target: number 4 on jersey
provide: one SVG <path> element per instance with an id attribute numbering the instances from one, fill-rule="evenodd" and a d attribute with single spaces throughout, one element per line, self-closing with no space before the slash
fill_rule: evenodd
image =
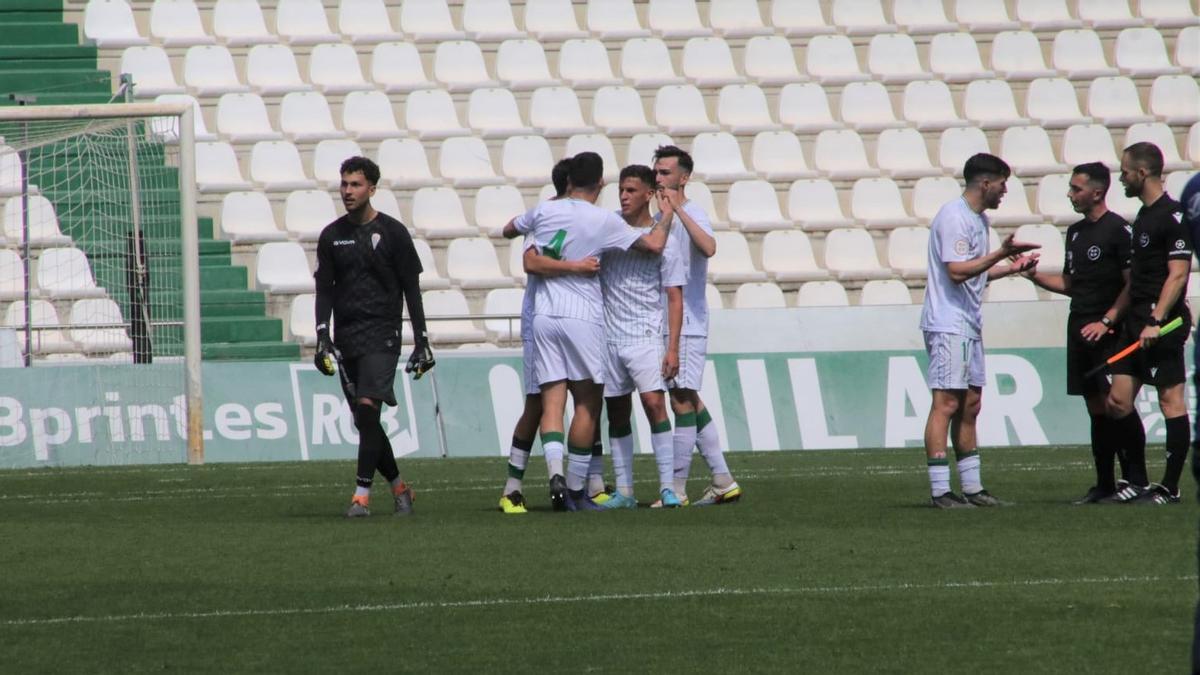
<path id="1" fill-rule="evenodd" d="M 562 249 L 564 245 L 567 233 L 566 230 L 559 230 L 547 244 L 542 249 L 542 254 L 556 260 L 562 260 Z"/>

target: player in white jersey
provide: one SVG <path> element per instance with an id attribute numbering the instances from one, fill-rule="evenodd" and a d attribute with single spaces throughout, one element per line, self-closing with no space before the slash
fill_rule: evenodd
<path id="1" fill-rule="evenodd" d="M 660 499 L 665 502 L 674 501 L 672 428 L 667 411 L 665 377 L 674 377 L 677 368 L 666 369 L 664 337 L 677 354 L 682 320 L 682 286 L 686 283 L 687 272 L 669 240 L 688 235 L 680 228 L 671 228 L 666 251 L 660 257 L 633 249 L 604 253 L 600 273 L 603 295 L 607 354 L 604 397 L 608 412 L 610 445 L 616 480 L 616 491 L 603 505 L 605 509 L 637 508 L 633 487 L 632 391 L 637 390 L 651 428 L 651 441 L 659 474 Z M 652 169 L 643 165 L 632 165 L 622 169 L 619 180 L 621 217 L 637 231 L 648 232 L 655 224 L 649 209 L 656 181 Z M 673 301 L 668 303 L 665 296 L 672 293 Z"/>
<path id="2" fill-rule="evenodd" d="M 676 427 L 674 434 L 674 494 L 677 504 L 662 500 L 661 507 L 687 505 L 686 487 L 693 447 L 698 447 L 712 474 L 712 482 L 695 505 L 707 505 L 734 502 L 743 494 L 727 467 L 716 427 L 699 394 L 702 384 L 707 352 L 708 310 L 705 291 L 708 261 L 716 252 L 716 244 L 709 217 L 699 205 L 688 200 L 685 192 L 694 164 L 690 154 L 675 146 L 668 145 L 657 148 L 654 159 L 660 220 L 674 223 L 688 235 L 672 239 L 673 254 L 677 255 L 688 270 L 688 277 L 682 293 L 683 321 L 678 351 L 668 350 L 666 360 L 669 367 L 677 370 L 676 376 L 668 380 Z"/>
<path id="3" fill-rule="evenodd" d="M 1006 180 L 1012 171 L 1000 158 L 982 152 L 967 159 L 964 169 L 965 188 L 961 196 L 943 206 L 932 220 L 929 243 L 928 280 L 920 324 L 929 358 L 928 384 L 932 392 L 932 403 L 925 428 L 924 439 L 933 506 L 943 508 L 994 506 L 1003 504 L 982 487 L 976 440 L 976 422 L 981 406 L 981 396 L 985 381 L 981 302 L 987 281 L 1033 269 L 1037 263 L 1037 254 L 1021 255 L 1039 246 L 1015 241 L 1010 234 L 996 251 L 988 252 L 988 221 L 983 211 L 997 208 L 1006 191 Z M 951 433 L 964 497 L 951 492 L 947 448 L 947 433 Z M 996 267 L 1008 258 L 1012 264 Z"/>
<path id="4" fill-rule="evenodd" d="M 598 278 L 570 275 L 543 278 L 536 289 L 532 329 L 536 356 L 534 373 L 541 389 L 543 412 L 540 426 L 543 449 L 548 453 L 563 449 L 563 418 L 568 390 L 574 399 L 575 410 L 567 443 L 568 457 L 565 493 L 551 495 L 554 502 L 569 510 L 599 510 L 584 491 L 592 449 L 595 426 L 602 400 L 604 339 L 602 290 Z M 572 158 L 569 174 L 570 186 L 566 199 L 544 202 L 535 209 L 528 222 L 516 222 L 505 228 L 532 235 L 535 246 L 525 251 L 526 271 L 532 271 L 539 254 L 561 260 L 580 260 L 609 251 L 634 247 L 658 255 L 664 249 L 670 224 L 656 225 L 645 235 L 632 229 L 617 215 L 594 206 L 603 185 L 603 162 L 597 153 L 581 152 Z"/>
<path id="5" fill-rule="evenodd" d="M 596 274 L 599 269 L 599 260 L 593 256 L 580 261 L 561 261 L 542 257 L 536 261 L 539 273 L 528 274 L 521 312 L 521 332 L 524 369 L 525 395 L 524 409 L 514 428 L 507 469 L 508 476 L 499 504 L 500 510 L 507 514 L 520 514 L 528 512 L 522 491 L 524 475 L 542 412 L 540 389 L 532 372 L 536 360 L 532 336 L 533 307 L 536 289 L 543 275 L 568 274 Z M 556 192 L 555 200 L 565 196 L 568 186 L 569 159 L 559 160 L 552 170 L 551 179 Z M 561 450 L 557 453 L 547 453 L 545 458 L 550 477 L 563 476 L 563 460 Z M 515 227 L 505 230 L 506 236 L 515 237 L 518 233 Z M 532 218 L 533 209 L 513 220 Z M 527 237 L 527 245 L 532 245 L 532 239 Z"/>

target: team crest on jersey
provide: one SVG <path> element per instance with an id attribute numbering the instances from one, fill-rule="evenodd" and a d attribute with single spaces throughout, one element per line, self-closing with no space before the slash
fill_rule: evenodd
<path id="1" fill-rule="evenodd" d="M 1150 242 L 1150 238 L 1148 233 L 1144 232 L 1139 236 L 1139 245 L 1144 248 L 1148 246 Z"/>
<path id="2" fill-rule="evenodd" d="M 1087 256 L 1089 260 L 1094 261 L 1098 260 L 1101 256 L 1101 250 L 1099 246 L 1093 245 L 1087 249 Z"/>
<path id="3" fill-rule="evenodd" d="M 381 235 L 378 233 L 373 233 L 371 236 L 372 249 L 376 249 L 381 239 Z"/>
<path id="4" fill-rule="evenodd" d="M 965 239 L 960 239 L 955 242 L 954 246 L 954 250 L 956 254 L 961 255 L 966 255 L 969 251 L 969 244 Z"/>
<path id="5" fill-rule="evenodd" d="M 1176 250 L 1181 250 L 1185 248 L 1186 242 L 1182 239 L 1176 239 L 1174 246 Z"/>

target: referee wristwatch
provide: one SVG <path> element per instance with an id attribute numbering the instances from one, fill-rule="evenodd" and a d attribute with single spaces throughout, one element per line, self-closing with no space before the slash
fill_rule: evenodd
<path id="1" fill-rule="evenodd" d="M 1113 321 L 1106 316 L 1102 316 L 1099 322 L 1107 328 L 1111 328 L 1113 325 Z"/>

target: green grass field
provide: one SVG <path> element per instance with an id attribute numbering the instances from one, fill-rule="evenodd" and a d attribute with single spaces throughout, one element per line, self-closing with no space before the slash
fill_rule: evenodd
<path id="1" fill-rule="evenodd" d="M 1081 447 L 985 451 L 983 479 L 992 492 L 1017 502 L 1012 508 L 943 512 L 924 507 L 927 483 L 920 450 L 733 454 L 729 462 L 747 494 L 739 504 L 704 509 L 568 514 L 549 512 L 540 457 L 531 462 L 527 491 L 537 512 L 504 517 L 494 510 L 504 472 L 503 459 L 406 461 L 401 465 L 417 492 L 415 516 L 392 518 L 385 493 L 377 492 L 374 517 L 349 523 L 340 517 L 352 489 L 351 463 L 131 467 L 0 472 L 0 672 L 274 671 L 479 672 L 994 672 L 1017 673 L 1183 672 L 1188 667 L 1197 571 L 1195 490 L 1188 479 L 1183 506 L 1166 507 L 1070 506 L 1091 482 L 1090 457 Z M 639 456 L 636 475 L 651 478 L 652 462 Z M 656 485 L 639 481 L 639 497 L 649 501 Z"/>

